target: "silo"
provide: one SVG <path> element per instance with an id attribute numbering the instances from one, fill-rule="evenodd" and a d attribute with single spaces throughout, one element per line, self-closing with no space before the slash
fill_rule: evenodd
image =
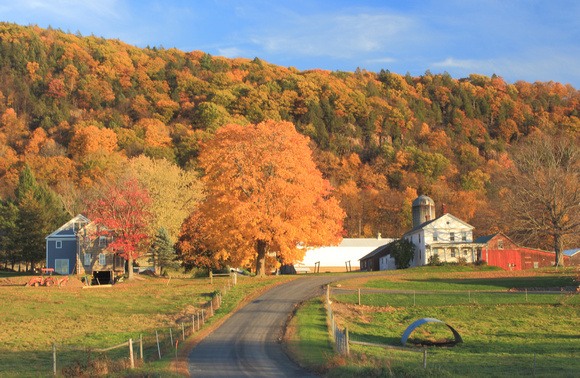
<path id="1" fill-rule="evenodd" d="M 435 219 L 436 216 L 435 211 L 435 203 L 429 196 L 421 195 L 413 201 L 412 206 L 413 228 L 414 228 L 427 221 Z"/>

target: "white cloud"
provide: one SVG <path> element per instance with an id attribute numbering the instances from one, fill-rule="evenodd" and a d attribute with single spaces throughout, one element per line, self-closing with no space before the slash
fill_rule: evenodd
<path id="1" fill-rule="evenodd" d="M 219 55 L 228 58 L 230 58 L 247 57 L 247 53 L 243 50 L 237 47 L 232 47 L 228 48 L 218 48 L 218 51 Z"/>
<path id="2" fill-rule="evenodd" d="M 382 14 L 359 13 L 350 15 L 350 14 L 302 16 L 286 20 L 284 24 L 266 30 L 262 29 L 252 33 L 251 41 L 270 53 L 284 53 L 305 56 L 326 56 L 337 59 L 354 58 L 361 54 L 393 52 L 404 44 L 409 31 L 416 26 L 411 19 L 396 15 Z"/>
<path id="3" fill-rule="evenodd" d="M 458 69 L 470 70 L 479 71 L 487 71 L 495 66 L 493 62 L 489 60 L 463 59 L 457 59 L 450 57 L 443 61 L 432 63 L 432 67 L 436 68 L 449 69 L 453 68 Z"/>
<path id="4" fill-rule="evenodd" d="M 365 60 L 365 63 L 368 64 L 378 64 L 393 63 L 397 61 L 397 59 L 386 57 L 385 58 L 369 59 Z"/>

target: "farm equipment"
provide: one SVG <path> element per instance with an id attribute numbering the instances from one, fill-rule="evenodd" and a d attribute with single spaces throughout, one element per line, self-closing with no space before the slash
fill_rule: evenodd
<path id="1" fill-rule="evenodd" d="M 68 275 L 60 278 L 56 277 L 58 276 L 53 276 L 54 269 L 50 268 L 44 268 L 40 270 L 42 271 L 41 276 L 37 276 L 30 279 L 30 281 L 24 286 L 32 286 L 36 287 L 41 286 L 45 286 L 49 287 L 55 284 L 59 286 L 64 286 L 68 281 Z"/>

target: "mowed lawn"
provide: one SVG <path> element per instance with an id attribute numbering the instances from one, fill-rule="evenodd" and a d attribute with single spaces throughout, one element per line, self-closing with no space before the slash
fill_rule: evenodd
<path id="1" fill-rule="evenodd" d="M 456 267 L 424 267 L 405 271 L 390 272 L 382 276 L 370 275 L 334 284 L 331 297 L 332 307 L 341 328 L 348 327 L 350 340 L 401 346 L 401 337 L 406 328 L 416 320 L 427 317 L 439 319 L 455 328 L 463 338 L 463 343 L 450 347 L 426 346 L 421 344 L 453 340 L 453 335 L 444 324 L 430 323 L 419 327 L 412 334 L 406 346 L 416 348 L 418 353 L 384 349 L 351 344 L 351 357 L 338 362 L 320 360 L 317 364 L 331 366 L 329 376 L 378 376 L 391 374 L 405 376 L 518 376 L 535 374 L 539 376 L 578 376 L 580 369 L 580 294 L 564 294 L 556 288 L 578 288 L 578 271 L 572 269 L 560 270 L 550 269 L 525 272 L 509 272 Z M 358 293 L 341 294 L 336 287 L 362 290 L 360 307 L 358 303 Z M 296 314 L 301 317 L 301 311 L 312 312 L 311 307 L 321 307 L 321 302 L 312 301 Z M 423 369 L 423 350 L 427 350 L 427 370 Z M 308 344 L 307 335 L 302 335 L 302 339 L 293 343 Z M 330 351 L 320 353 L 330 356 L 335 352 Z M 325 328 L 326 324 L 319 322 L 319 328 Z M 389 293 L 384 290 L 405 291 Z M 538 291 L 553 291 L 539 294 Z"/>
<path id="2" fill-rule="evenodd" d="M 52 344 L 102 348 L 125 342 L 130 338 L 139 339 L 140 333 L 154 337 L 156 330 L 167 336 L 171 326 L 175 335 L 180 332 L 182 321 L 192 323 L 192 315 L 197 314 L 203 304 L 208 302 L 217 290 L 221 290 L 228 285 L 227 278 L 214 278 L 214 284 L 207 278 L 187 279 L 147 278 L 143 280 L 116 284 L 111 288 L 83 289 L 79 287 L 23 287 L 26 277 L 16 277 L 3 273 L 0 278 L 0 376 L 29 376 L 50 375 L 52 371 Z M 292 277 L 281 276 L 262 278 L 239 277 L 237 286 L 229 291 L 223 299 L 223 306 L 212 321 L 230 311 L 248 294 Z M 59 356 L 66 360 L 61 363 L 66 363 L 67 353 L 59 352 Z M 122 354 L 127 356 L 127 351 L 123 349 Z"/>

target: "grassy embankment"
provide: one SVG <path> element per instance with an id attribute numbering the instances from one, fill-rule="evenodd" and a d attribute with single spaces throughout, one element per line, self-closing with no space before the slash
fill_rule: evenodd
<path id="1" fill-rule="evenodd" d="M 400 346 L 402 333 L 415 320 L 426 317 L 439 319 L 453 326 L 465 341 L 453 347 L 419 346 L 420 342 L 433 342 L 454 339 L 446 325 L 431 323 L 419 327 L 411 334 L 409 346 L 427 350 L 427 370 L 422 370 L 423 354 L 351 345 L 351 358 L 337 357 L 329 338 L 323 303 L 320 299 L 311 300 L 299 309 L 290 326 L 308 327 L 312 331 L 290 333 L 290 348 L 300 363 L 316 371 L 327 371 L 329 376 L 380 376 L 384 375 L 437 376 L 492 376 L 533 375 L 535 362 L 535 374 L 541 376 L 576 376 L 580 370 L 580 296 L 558 293 L 538 294 L 537 291 L 562 287 L 578 286 L 576 270 L 545 270 L 522 272 L 497 272 L 489 268 L 481 270 L 461 267 L 426 267 L 390 273 L 383 277 L 368 277 L 339 282 L 340 288 L 363 289 L 360 307 L 357 293 L 332 295 L 333 309 L 341 327 L 348 327 L 351 340 Z M 380 293 L 379 290 L 399 290 L 407 293 Z M 318 345 L 316 354 L 307 349 L 307 345 Z M 364 289 L 375 289 L 376 293 L 365 293 Z M 418 293 L 413 290 L 432 293 Z"/>
<path id="2" fill-rule="evenodd" d="M 85 289 L 78 287 L 44 287 L 34 288 L 22 286 L 28 278 L 2 272 L 0 276 L 0 329 L 0 376 L 49 376 L 52 371 L 52 344 L 104 348 L 125 342 L 130 338 L 136 341 L 141 333 L 148 343 L 144 352 L 146 362 L 141 368 L 150 374 L 164 376 L 170 375 L 169 366 L 175 355 L 174 349 L 169 349 L 160 361 L 156 360 L 157 348 L 154 343 L 156 329 L 167 347 L 170 326 L 175 339 L 181 341 L 181 322 L 192 324 L 192 315 L 197 314 L 201 305 L 208 302 L 215 291 L 227 286 L 227 278 L 214 278 L 214 284 L 207 278 L 172 279 L 147 277 L 144 281 L 118 283 L 111 288 Z M 205 325 L 209 326 L 230 312 L 248 295 L 263 288 L 291 278 L 282 276 L 262 279 L 239 277 L 237 286 L 232 288 L 223 299 L 222 306 Z M 58 367 L 81 365 L 86 362 L 87 353 L 58 350 Z M 105 353 L 112 360 L 129 357 L 127 347 Z M 138 343 L 135 347 L 135 354 L 139 354 Z"/>

